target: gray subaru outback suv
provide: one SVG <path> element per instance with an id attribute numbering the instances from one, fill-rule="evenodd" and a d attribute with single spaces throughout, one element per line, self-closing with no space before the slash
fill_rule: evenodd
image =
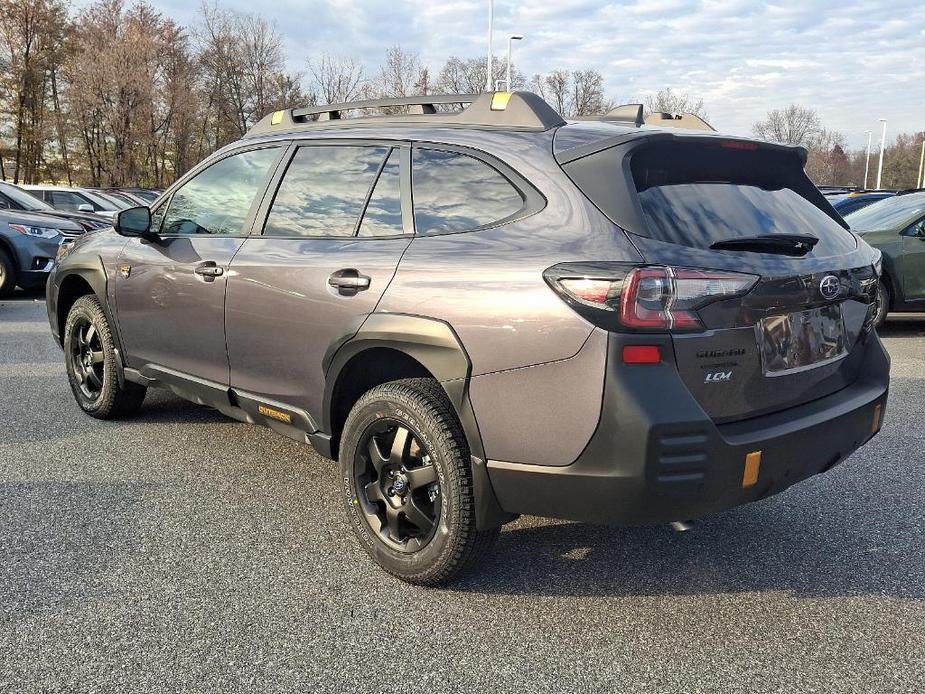
<path id="1" fill-rule="evenodd" d="M 48 313 L 77 403 L 91 416 L 110 419 L 137 411 L 148 387 L 163 387 L 243 421 L 264 424 L 339 461 L 344 508 L 364 550 L 384 569 L 414 584 L 446 583 L 485 554 L 505 522 L 523 513 L 598 523 L 627 524 L 684 521 L 765 497 L 838 464 L 880 430 L 887 399 L 890 362 L 873 327 L 880 255 L 850 231 L 804 173 L 805 150 L 709 132 L 643 125 L 641 108 L 622 108 L 597 121 L 567 123 L 535 94 L 516 92 L 355 103 L 275 112 L 179 180 L 154 206 L 120 212 L 114 230 L 94 231 L 65 248 L 48 284 Z"/>

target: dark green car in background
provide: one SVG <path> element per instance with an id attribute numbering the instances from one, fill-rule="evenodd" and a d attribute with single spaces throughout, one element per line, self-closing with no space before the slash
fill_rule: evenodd
<path id="1" fill-rule="evenodd" d="M 881 326 L 888 312 L 914 312 L 925 311 L 925 193 L 909 193 L 886 199 L 852 213 L 845 217 L 852 230 L 862 236 L 867 243 L 883 252 L 883 272 L 878 292 L 878 314 L 876 320 L 877 326 Z"/>

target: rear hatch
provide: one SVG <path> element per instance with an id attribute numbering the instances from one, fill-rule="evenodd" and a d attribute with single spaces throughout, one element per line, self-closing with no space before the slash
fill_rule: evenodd
<path id="1" fill-rule="evenodd" d="M 735 421 L 787 408 L 831 394 L 851 384 L 858 376 L 862 350 L 870 331 L 878 254 L 852 234 L 804 173 L 805 152 L 801 149 L 712 136 L 688 136 L 671 133 L 640 137 L 570 161 L 563 156 L 563 168 L 601 210 L 625 231 L 647 265 L 666 268 L 661 286 L 673 288 L 663 313 L 672 319 L 672 305 L 691 307 L 668 322 L 680 375 L 699 404 L 717 422 Z M 651 273 L 658 283 L 659 270 Z"/>

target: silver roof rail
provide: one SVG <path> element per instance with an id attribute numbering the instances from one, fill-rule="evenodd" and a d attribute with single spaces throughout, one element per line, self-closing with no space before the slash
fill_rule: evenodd
<path id="1" fill-rule="evenodd" d="M 251 128 L 244 137 L 249 138 L 279 132 L 288 132 L 319 128 L 415 124 L 495 129 L 545 131 L 565 123 L 561 116 L 546 102 L 533 92 L 492 92 L 481 94 L 441 94 L 360 101 L 282 110 L 267 115 Z M 394 109 L 407 106 L 408 114 L 381 114 L 382 109 Z M 371 115 L 353 117 L 351 113 L 371 109 L 380 111 Z M 438 110 L 437 105 L 460 105 L 460 110 Z"/>
<path id="2" fill-rule="evenodd" d="M 645 117 L 645 124 L 661 127 L 671 127 L 695 130 L 716 131 L 713 127 L 702 118 L 692 113 L 679 113 L 675 114 L 663 112 L 652 112 Z"/>
<path id="3" fill-rule="evenodd" d="M 605 121 L 625 123 L 639 128 L 644 122 L 643 118 L 644 108 L 642 104 L 627 104 L 612 108 L 600 119 Z"/>

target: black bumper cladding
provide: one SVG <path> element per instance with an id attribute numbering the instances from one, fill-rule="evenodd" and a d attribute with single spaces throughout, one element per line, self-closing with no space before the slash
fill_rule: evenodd
<path id="1" fill-rule="evenodd" d="M 693 519 L 775 494 L 802 480 L 825 471 L 845 459 L 879 431 L 885 413 L 889 382 L 889 358 L 876 334 L 866 338 L 860 379 L 832 395 L 775 413 L 733 423 L 716 425 L 701 409 L 682 382 L 674 362 L 670 340 L 661 342 L 663 362 L 656 365 L 623 365 L 619 359 L 624 344 L 654 343 L 653 337 L 611 335 L 604 400 L 599 426 L 584 452 L 573 464 L 556 467 L 489 461 L 490 480 L 504 511 L 607 524 L 644 524 Z"/>

